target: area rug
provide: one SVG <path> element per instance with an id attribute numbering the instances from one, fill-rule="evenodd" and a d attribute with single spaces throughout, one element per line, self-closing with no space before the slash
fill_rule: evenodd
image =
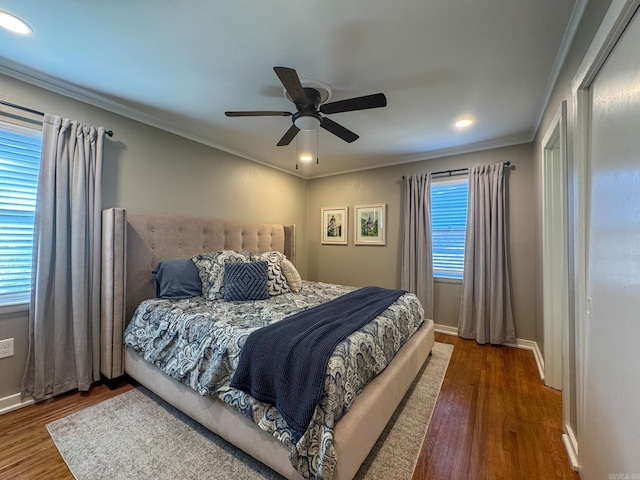
<path id="1" fill-rule="evenodd" d="M 283 479 L 280 475 L 246 454 L 166 403 L 145 388 L 141 387 L 132 390 L 48 424 L 47 429 L 76 480 L 189 479 Z M 409 480 L 412 475 L 454 346 L 436 342 L 429 358 L 356 476 L 359 479 Z"/>

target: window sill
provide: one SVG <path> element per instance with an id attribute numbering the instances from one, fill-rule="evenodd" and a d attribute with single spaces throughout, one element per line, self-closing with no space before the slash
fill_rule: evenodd
<path id="1" fill-rule="evenodd" d="M 462 283 L 462 279 L 457 279 L 442 277 L 434 277 L 434 282 L 439 283 L 459 284 L 461 285 Z"/>
<path id="2" fill-rule="evenodd" d="M 2 315 L 20 312 L 29 312 L 29 301 L 24 303 L 18 303 L 14 304 L 0 305 L 0 315 Z"/>

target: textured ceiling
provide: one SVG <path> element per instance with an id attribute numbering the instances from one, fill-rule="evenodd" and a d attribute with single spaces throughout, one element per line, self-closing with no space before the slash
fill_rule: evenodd
<path id="1" fill-rule="evenodd" d="M 221 1 L 203 0 L 160 2 L 156 0 L 83 2 L 78 0 L 43 1 L 0 1 L 0 9 L 22 17 L 35 32 L 24 38 L 0 30 L 0 71 L 44 83 L 90 103 L 245 157 L 307 178 L 429 158 L 453 153 L 531 141 L 576 20 L 574 0 L 414 0 L 395 2 L 384 0 Z M 273 70 L 274 65 L 295 68 L 300 77 L 325 82 L 332 89 L 332 101 L 382 92 L 387 96 L 387 107 L 329 116 L 361 137 L 350 145 L 321 128 L 319 132 L 319 164 L 303 164 L 296 170 L 296 140 L 286 147 L 275 146 L 291 124 L 291 117 L 225 117 L 226 110 L 282 110 L 295 112 L 295 106 L 284 98 L 282 85 Z M 464 130 L 452 126 L 461 117 L 474 117 L 475 123 Z"/>

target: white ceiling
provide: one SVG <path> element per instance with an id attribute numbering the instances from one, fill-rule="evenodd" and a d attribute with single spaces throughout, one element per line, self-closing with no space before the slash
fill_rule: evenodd
<path id="1" fill-rule="evenodd" d="M 34 34 L 25 38 L 0 30 L 0 64 L 2 71 L 46 85 L 80 99 L 241 156 L 307 178 L 430 158 L 454 153 L 531 141 L 578 19 L 573 7 L 585 0 L 292 0 L 178 0 L 54 1 L 0 0 L 0 9 L 21 17 L 33 28 Z M 275 146 L 291 124 L 291 117 L 225 117 L 226 110 L 277 110 L 295 112 L 295 106 L 284 98 L 282 85 L 273 71 L 274 65 L 294 68 L 300 77 L 324 82 L 332 88 L 332 101 L 383 92 L 389 104 L 384 108 L 334 114 L 330 118 L 361 136 L 351 145 L 321 128 L 319 134 L 319 164 L 303 165 L 296 172 L 296 140 L 286 147 Z M 453 127 L 454 120 L 468 116 L 475 118 L 475 124 L 463 130 Z"/>

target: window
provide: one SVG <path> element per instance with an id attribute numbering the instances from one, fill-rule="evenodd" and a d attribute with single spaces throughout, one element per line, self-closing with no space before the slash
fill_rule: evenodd
<path id="1" fill-rule="evenodd" d="M 463 279 L 465 238 L 467 214 L 468 190 L 468 180 L 464 179 L 433 181 L 431 188 L 432 244 L 433 260 L 433 277 L 456 279 Z"/>
<path id="2" fill-rule="evenodd" d="M 20 304 L 29 302 L 31 283 L 32 255 L 35 210 L 42 141 L 41 131 L 0 121 L 0 306 Z"/>

